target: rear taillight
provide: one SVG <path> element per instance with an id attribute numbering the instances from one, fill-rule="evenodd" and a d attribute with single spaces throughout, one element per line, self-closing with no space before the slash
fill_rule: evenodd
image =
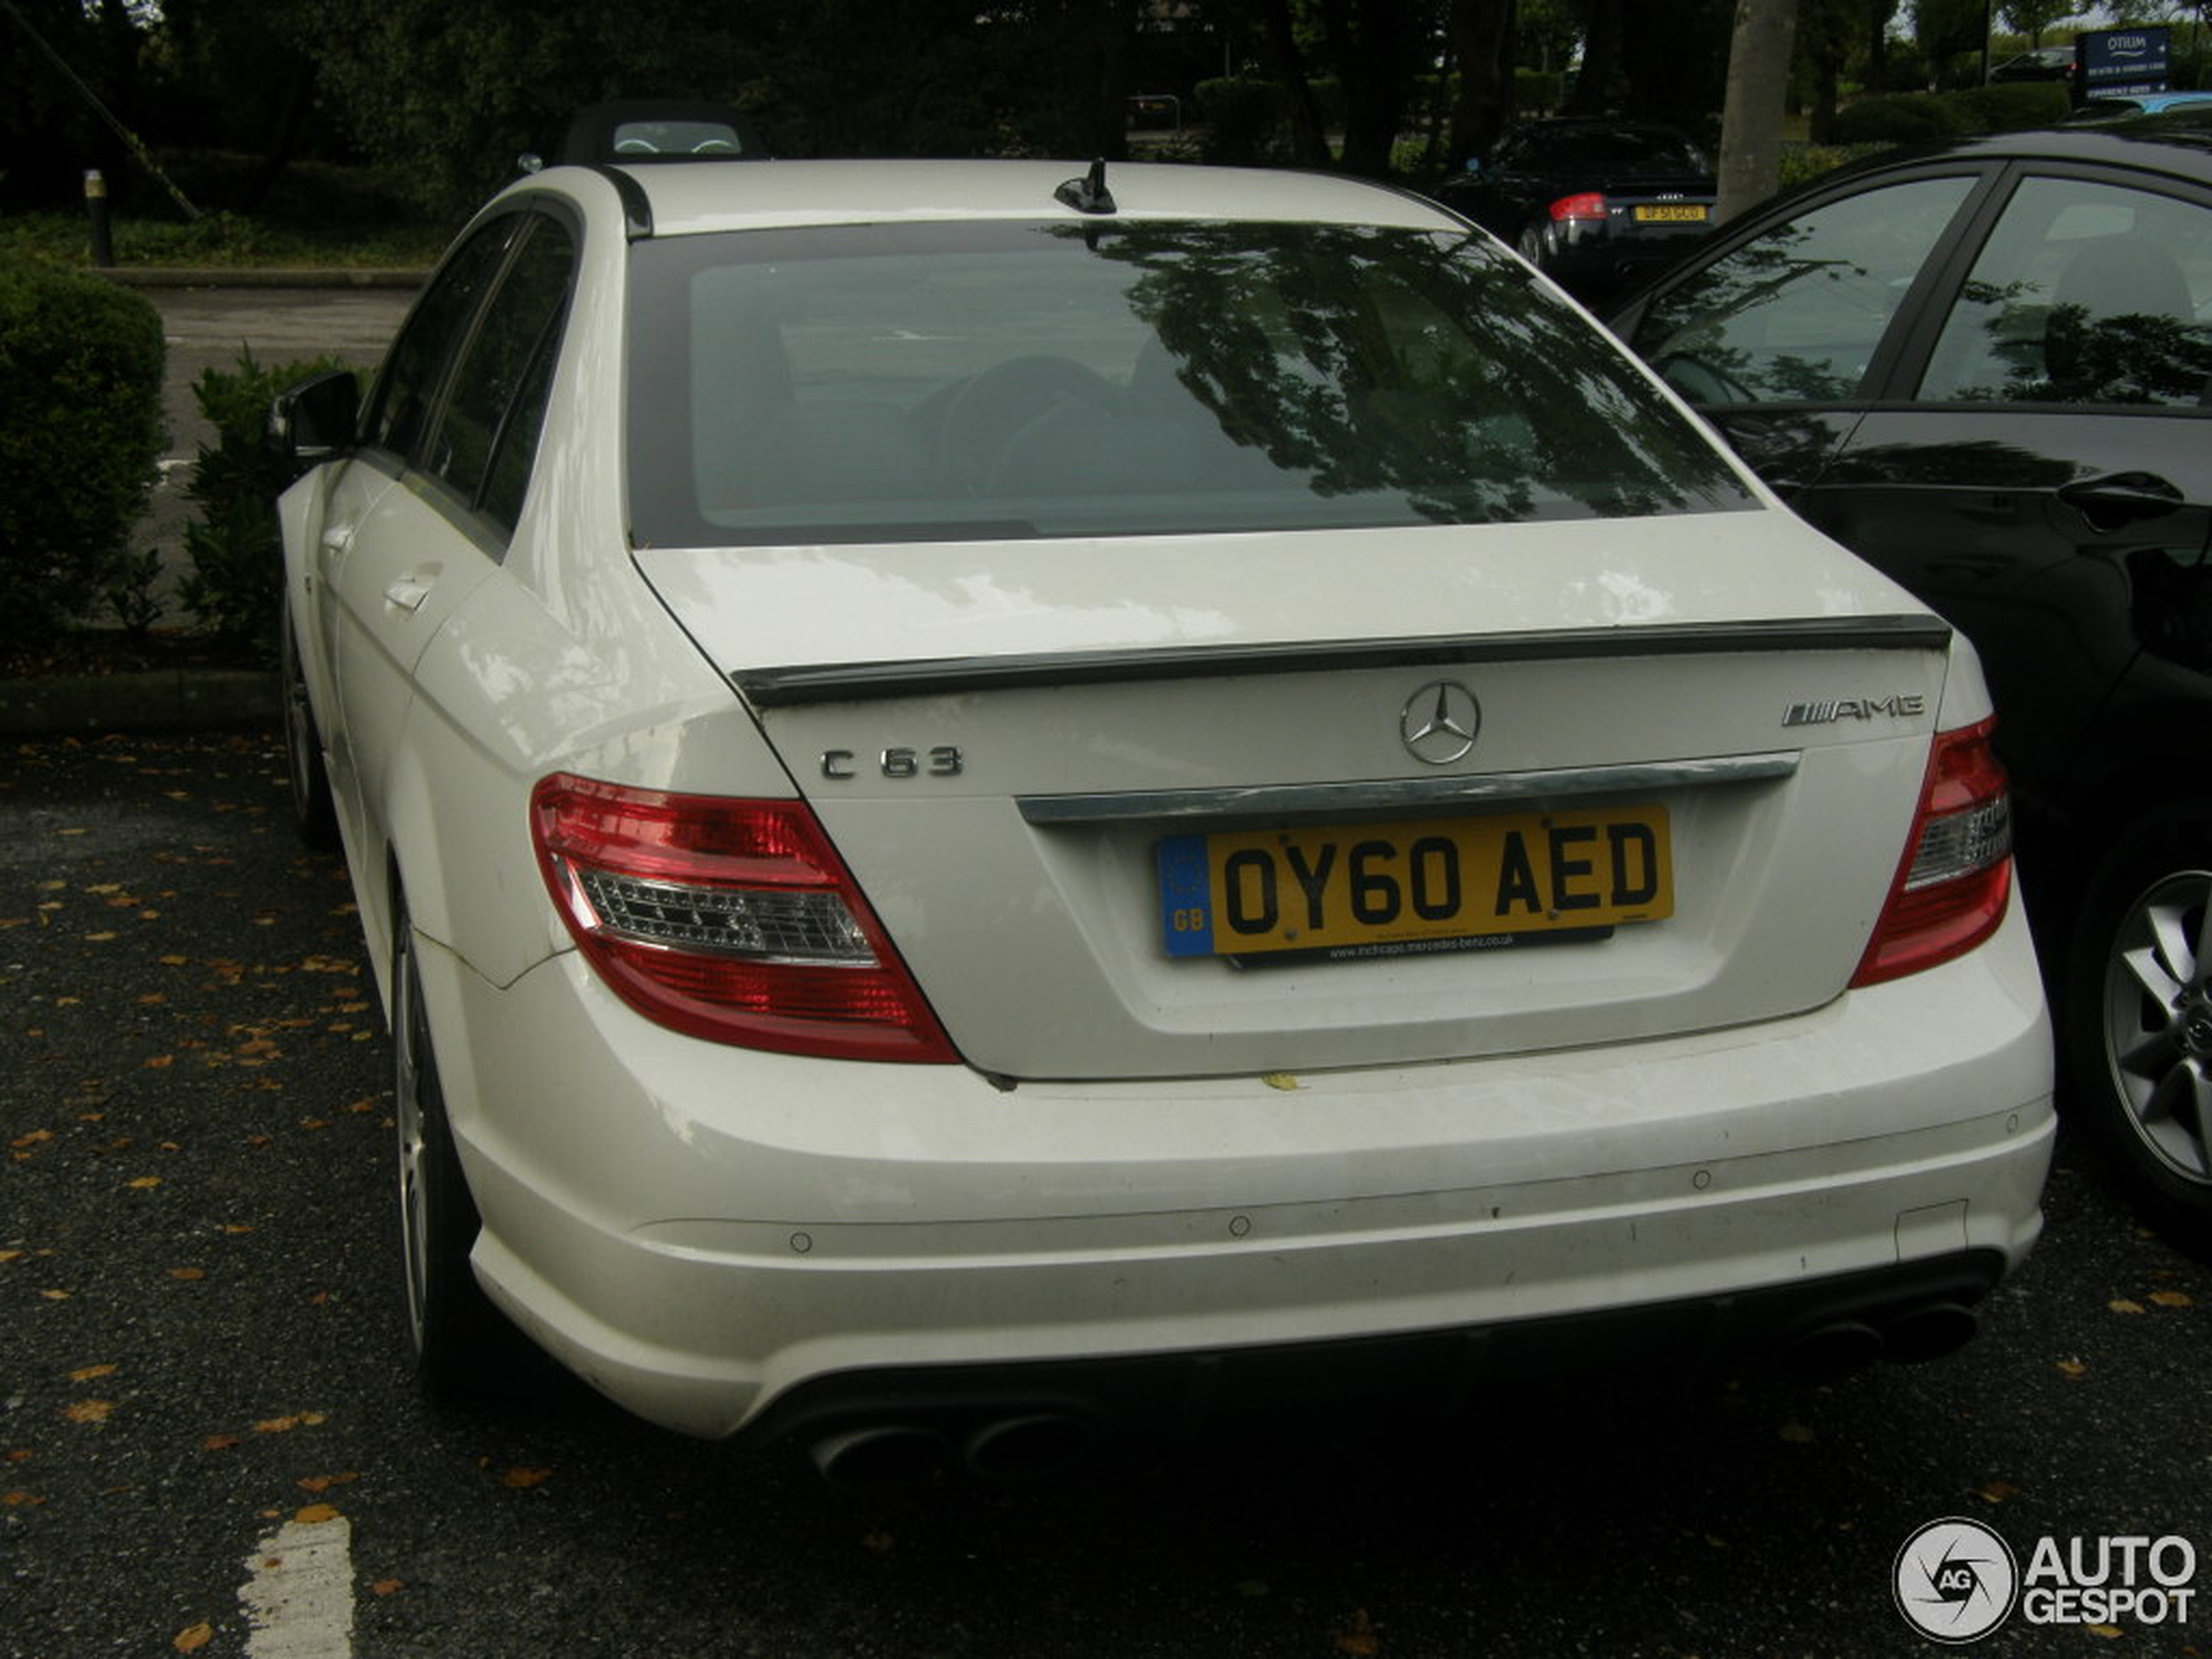
<path id="1" fill-rule="evenodd" d="M 799 801 L 730 799 L 634 789 L 559 773 L 540 781 L 532 796 L 532 833 L 542 871 L 558 910 L 587 959 L 611 988 L 643 1015 L 689 1035 L 763 1049 L 852 1059 L 947 1062 L 958 1060 L 948 1038 L 809 808 Z"/>
<path id="2" fill-rule="evenodd" d="M 1604 220 L 1608 216 L 1607 197 L 1599 192 L 1581 192 L 1558 199 L 1551 203 L 1548 211 L 1550 219 L 1555 222 L 1582 220 Z"/>
<path id="3" fill-rule="evenodd" d="M 1852 984 L 1861 988 L 1921 971 L 1963 954 L 1993 934 L 2005 916 L 2011 890 L 2011 820 L 2006 775 L 1991 747 L 1993 720 L 1937 735 L 1909 846 Z"/>

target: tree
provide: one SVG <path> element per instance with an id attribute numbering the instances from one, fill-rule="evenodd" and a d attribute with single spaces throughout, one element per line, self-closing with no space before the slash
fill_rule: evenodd
<path id="1" fill-rule="evenodd" d="M 1999 10 L 2007 28 L 2027 36 L 2027 44 L 2032 48 L 2040 45 L 2043 31 L 2060 21 L 2079 13 L 2084 8 L 2075 0 L 2006 0 Z"/>
<path id="2" fill-rule="evenodd" d="M 1457 89 L 1450 113 L 1448 152 L 1455 163 L 1486 150 L 1514 112 L 1514 59 L 1520 12 L 1515 0 L 1450 0 L 1446 24 L 1450 57 L 1457 71 Z"/>
<path id="3" fill-rule="evenodd" d="M 1778 184 L 1782 127 L 1799 0 L 1738 0 L 1729 63 L 1716 215 L 1721 222 L 1774 192 Z"/>

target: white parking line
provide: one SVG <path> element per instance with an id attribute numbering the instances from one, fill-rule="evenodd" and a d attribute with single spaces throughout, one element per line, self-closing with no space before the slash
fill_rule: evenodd
<path id="1" fill-rule="evenodd" d="M 246 1561 L 249 1576 L 238 1593 L 251 1627 L 246 1650 L 249 1659 L 352 1659 L 354 1596 L 349 1521 L 337 1514 L 313 1521 L 290 1521 L 266 1537 Z"/>

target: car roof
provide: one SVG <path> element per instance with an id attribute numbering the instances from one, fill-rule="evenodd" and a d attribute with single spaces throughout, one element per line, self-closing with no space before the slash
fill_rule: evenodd
<path id="1" fill-rule="evenodd" d="M 1465 229 L 1458 218 L 1408 192 L 1340 176 L 1285 171 L 1251 171 L 1177 165 L 1106 163 L 1104 180 L 1113 210 L 1087 214 L 1060 194 L 1064 185 L 1085 179 L 1091 163 L 1031 160 L 900 160 L 762 161 L 734 167 L 598 167 L 591 174 L 615 178 L 638 226 L 656 237 L 737 230 L 850 224 L 996 219 L 1110 223 L 1116 218 L 1362 224 L 1418 229 Z M 550 170 L 536 177 L 540 185 L 560 182 L 569 170 Z"/>
<path id="2" fill-rule="evenodd" d="M 2161 171 L 2197 182 L 2212 183 L 2212 130 L 2202 105 L 2161 116 L 2145 116 L 2107 125 L 2058 127 L 2002 133 L 1886 151 L 1863 158 L 1807 183 L 1803 193 L 1816 192 L 1834 181 L 1905 167 L 1955 159 L 1979 161 L 2030 159 L 2122 165 Z"/>

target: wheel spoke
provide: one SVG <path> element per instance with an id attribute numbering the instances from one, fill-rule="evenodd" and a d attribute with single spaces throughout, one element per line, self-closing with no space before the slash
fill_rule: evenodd
<path id="1" fill-rule="evenodd" d="M 2184 985 L 2168 972 L 2162 962 L 2162 953 L 2154 948 L 2140 948 L 2124 952 L 2121 960 L 2144 995 L 2161 1010 L 2172 1010 L 2184 991 Z"/>
<path id="2" fill-rule="evenodd" d="M 2161 1080 L 2181 1058 L 2182 1051 L 2171 1030 L 2162 1027 L 2144 1035 L 2141 1040 L 2117 1055 L 2117 1066 L 2125 1074 L 2155 1082 Z"/>
<path id="3" fill-rule="evenodd" d="M 2212 1177 L 2212 1080 L 2209 1080 L 2199 1067 L 2192 1065 L 2180 1069 L 2189 1080 L 2190 1114 L 2187 1122 L 2177 1122 L 2177 1127 L 2186 1131 L 2175 1142 L 2176 1150 L 2194 1166 L 2187 1172 L 2200 1178 Z"/>
<path id="4" fill-rule="evenodd" d="M 2178 987 L 2195 981 L 2199 956 L 2186 929 L 2186 913 L 2182 905 L 2168 902 L 2148 907 L 2145 917 L 2160 963 Z"/>
<path id="5" fill-rule="evenodd" d="M 2137 1108 L 2138 1119 L 2148 1129 L 2177 1122 L 2177 1109 L 2188 1109 L 2195 1102 L 2201 1085 L 2193 1068 L 2178 1065 L 2159 1078 Z"/>

